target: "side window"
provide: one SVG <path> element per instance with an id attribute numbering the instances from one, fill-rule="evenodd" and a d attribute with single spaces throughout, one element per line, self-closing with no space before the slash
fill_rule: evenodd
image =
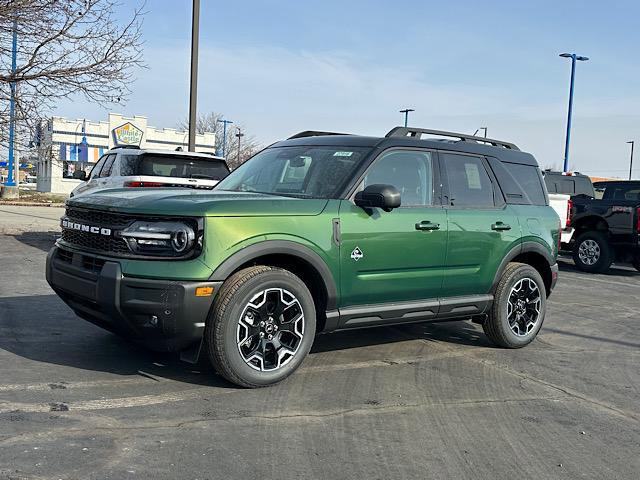
<path id="1" fill-rule="evenodd" d="M 401 207 L 433 205 L 433 178 L 432 157 L 431 152 L 400 150 L 385 153 L 377 160 L 366 174 L 362 188 L 374 184 L 391 184 L 401 192 Z"/>
<path id="2" fill-rule="evenodd" d="M 495 206 L 493 185 L 489 176 L 485 168 L 481 158 L 440 152 L 440 157 L 447 173 L 450 193 L 450 202 L 451 206 L 461 207 L 490 208 Z"/>
<path id="3" fill-rule="evenodd" d="M 89 177 L 91 179 L 96 178 L 99 176 L 106 159 L 108 159 L 106 155 L 99 159 L 99 160 L 94 166 L 91 171 Z"/>
<path id="4" fill-rule="evenodd" d="M 506 168 L 517 181 L 529 198 L 529 199 L 533 205 L 546 205 L 546 196 L 541 183 L 538 168 L 533 166 L 519 164 L 505 163 L 503 164 Z"/>
<path id="5" fill-rule="evenodd" d="M 111 154 L 107 156 L 107 157 L 104 164 L 99 176 L 102 177 L 106 177 L 110 176 L 116 156 L 116 154 Z"/>

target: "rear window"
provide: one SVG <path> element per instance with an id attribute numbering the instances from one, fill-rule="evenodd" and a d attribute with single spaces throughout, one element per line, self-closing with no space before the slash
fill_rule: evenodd
<path id="1" fill-rule="evenodd" d="M 121 175 L 126 176 L 152 176 L 214 180 L 221 180 L 228 176 L 229 171 L 225 163 L 219 160 L 212 159 L 210 160 L 199 157 L 193 157 L 173 155 L 149 154 L 143 154 L 141 155 L 127 155 L 123 156 L 121 164 Z"/>
<path id="2" fill-rule="evenodd" d="M 533 205 L 546 205 L 547 203 L 546 196 L 542 184 L 538 167 L 528 165 L 508 163 L 502 163 L 512 176 L 518 183 L 522 189 L 526 194 Z"/>
<path id="3" fill-rule="evenodd" d="M 594 196 L 594 188 L 589 178 L 585 176 L 569 176 L 556 173 L 547 173 L 545 176 L 545 182 L 549 193 L 555 193 L 573 195 L 586 195 L 592 197 Z"/>

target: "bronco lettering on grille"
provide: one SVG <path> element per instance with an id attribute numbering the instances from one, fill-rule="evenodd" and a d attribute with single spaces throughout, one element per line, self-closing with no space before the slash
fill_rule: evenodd
<path id="1" fill-rule="evenodd" d="M 112 230 L 108 228 L 98 227 L 74 222 L 67 219 L 62 219 L 61 226 L 68 229 L 95 234 L 98 234 L 107 236 L 111 236 Z"/>

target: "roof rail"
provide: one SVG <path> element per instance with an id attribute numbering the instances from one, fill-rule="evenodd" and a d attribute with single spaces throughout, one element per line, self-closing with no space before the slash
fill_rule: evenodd
<path id="1" fill-rule="evenodd" d="M 349 135 L 345 133 L 330 132 L 318 131 L 302 131 L 288 138 L 288 140 L 292 139 L 310 137 L 316 136 L 337 135 Z"/>
<path id="2" fill-rule="evenodd" d="M 119 145 L 111 148 L 111 150 L 118 149 L 140 149 L 140 146 L 136 145 Z"/>
<path id="3" fill-rule="evenodd" d="M 501 147 L 513 150 L 520 150 L 515 144 L 494 139 L 482 137 L 467 134 L 445 131 L 408 127 L 395 127 L 385 135 L 387 138 L 392 137 L 411 137 L 421 139 L 423 134 L 457 138 L 460 141 L 468 141 L 480 143 L 486 143 L 494 146 Z"/>

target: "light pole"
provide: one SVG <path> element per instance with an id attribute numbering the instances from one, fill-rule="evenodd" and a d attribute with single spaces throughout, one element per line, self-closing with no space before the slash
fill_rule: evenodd
<path id="1" fill-rule="evenodd" d="M 406 109 L 400 110 L 399 113 L 404 113 L 405 118 L 404 119 L 404 126 L 407 127 L 408 125 L 408 115 L 410 112 L 414 112 L 416 110 L 407 108 Z"/>
<path id="2" fill-rule="evenodd" d="M 586 61 L 590 58 L 583 56 L 579 56 L 574 53 L 562 53 L 559 57 L 567 58 L 571 58 L 571 75 L 570 84 L 569 101 L 566 133 L 565 150 L 563 170 L 564 172 L 568 172 L 569 154 L 570 136 L 572 113 L 573 100 L 575 73 L 576 61 Z"/>
<path id="3" fill-rule="evenodd" d="M 627 144 L 631 144 L 630 161 L 629 176 L 629 180 L 633 179 L 632 178 L 632 170 L 633 162 L 634 148 L 634 144 L 635 142 L 633 140 L 631 141 L 626 142 Z"/>
<path id="4" fill-rule="evenodd" d="M 238 138 L 238 145 L 237 156 L 236 163 L 237 161 L 236 167 L 240 165 L 240 155 L 241 139 L 244 135 L 245 134 L 241 133 L 241 130 L 238 126 L 237 131 L 237 132 L 235 136 Z"/>
<path id="5" fill-rule="evenodd" d="M 224 119 L 219 119 L 218 118 L 217 123 L 222 123 L 223 125 L 223 133 L 222 156 L 224 158 L 226 158 L 226 152 L 227 132 L 227 125 L 229 124 L 233 124 L 233 121 L 228 120 Z"/>
<path id="6" fill-rule="evenodd" d="M 473 135 L 475 136 L 480 130 L 484 130 L 484 138 L 487 138 L 487 127 L 481 127 L 477 129 L 476 130 Z"/>
<path id="7" fill-rule="evenodd" d="M 200 0 L 193 0 L 192 19 L 191 57 L 190 88 L 189 113 L 188 151 L 195 151 L 196 125 L 197 97 L 198 52 L 199 30 Z"/>
<path id="8" fill-rule="evenodd" d="M 8 175 L 6 185 L 8 187 L 16 187 L 18 184 L 18 169 L 15 160 L 15 108 L 16 86 L 15 77 L 17 66 L 17 13 L 16 11 L 13 24 L 12 39 L 12 68 L 11 66 L 12 77 L 14 77 L 10 83 L 10 101 L 9 124 L 9 140 L 8 163 Z"/>

